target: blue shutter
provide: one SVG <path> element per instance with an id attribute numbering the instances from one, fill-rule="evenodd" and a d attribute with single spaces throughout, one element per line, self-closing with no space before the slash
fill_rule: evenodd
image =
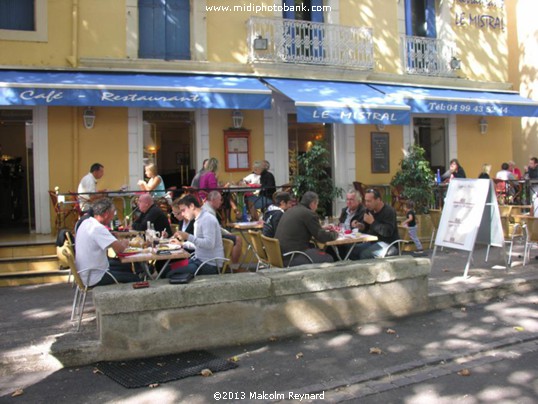
<path id="1" fill-rule="evenodd" d="M 14 30 L 31 31 L 35 31 L 35 9 L 34 0 L 0 0 L 0 29 Z"/>
<path id="2" fill-rule="evenodd" d="M 425 10 L 426 30 L 426 36 L 429 38 L 437 38 L 436 29 L 436 21 L 435 4 L 435 0 L 426 0 Z"/>
<path id="3" fill-rule="evenodd" d="M 190 11 L 189 0 L 168 0 L 166 8 L 166 22 L 165 29 L 166 33 L 165 58 L 167 60 L 190 59 Z"/>
<path id="4" fill-rule="evenodd" d="M 323 16 L 323 11 L 312 11 L 311 14 L 311 21 L 314 22 L 318 22 L 322 23 L 324 21 Z M 319 7 L 318 10 L 322 10 L 323 2 L 323 0 L 311 0 L 311 6 L 314 7 Z"/>
<path id="5" fill-rule="evenodd" d="M 295 14 L 294 10 L 295 2 L 294 0 L 283 0 L 283 4 L 284 6 L 291 7 L 291 10 L 283 10 L 283 18 L 288 19 L 295 19 Z"/>
<path id="6" fill-rule="evenodd" d="M 412 36 L 414 35 L 413 28 L 413 17 L 412 0 L 405 0 L 405 21 L 406 35 L 408 36 Z"/>
<path id="7" fill-rule="evenodd" d="M 165 53 L 164 43 L 165 35 L 164 25 L 165 21 L 165 0 L 139 0 L 139 58 L 149 58 L 164 59 Z"/>

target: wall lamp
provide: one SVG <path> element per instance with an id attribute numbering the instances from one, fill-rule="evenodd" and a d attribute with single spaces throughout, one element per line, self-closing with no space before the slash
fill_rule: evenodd
<path id="1" fill-rule="evenodd" d="M 258 35 L 257 38 L 254 39 L 253 46 L 255 50 L 267 50 L 268 48 L 268 39 L 266 38 L 264 38 L 260 35 Z"/>
<path id="2" fill-rule="evenodd" d="M 232 114 L 232 124 L 233 128 L 237 129 L 242 128 L 243 124 L 243 115 L 241 111 L 239 110 L 234 110 Z"/>
<path id="3" fill-rule="evenodd" d="M 92 129 L 94 126 L 96 115 L 95 116 L 95 111 L 90 107 L 89 107 L 84 110 L 83 115 L 83 123 L 85 128 L 88 129 Z"/>
<path id="4" fill-rule="evenodd" d="M 453 70 L 457 70 L 461 69 L 461 60 L 454 56 L 451 59 L 449 64 L 451 69 Z"/>
<path id="5" fill-rule="evenodd" d="M 479 126 L 480 134 L 484 135 L 485 134 L 487 133 L 488 125 L 488 123 L 485 117 L 482 117 L 479 121 Z"/>
<path id="6" fill-rule="evenodd" d="M 376 127 L 377 131 L 381 131 L 385 130 L 385 124 L 381 123 L 377 123 L 379 124 L 376 124 Z"/>

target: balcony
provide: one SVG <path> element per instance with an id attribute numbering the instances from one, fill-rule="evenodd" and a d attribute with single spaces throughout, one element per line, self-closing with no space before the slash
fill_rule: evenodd
<path id="1" fill-rule="evenodd" d="M 456 53 L 455 48 L 446 42 L 439 39 L 413 36 L 401 36 L 402 50 L 402 57 L 405 68 L 405 72 L 409 74 L 435 76 L 456 76 L 455 71 L 458 67 L 454 63 Z"/>
<path id="2" fill-rule="evenodd" d="M 252 17 L 247 21 L 249 54 L 249 63 L 286 63 L 331 66 L 371 70 L 374 65 L 372 29 L 363 27 L 353 27 L 277 18 Z"/>

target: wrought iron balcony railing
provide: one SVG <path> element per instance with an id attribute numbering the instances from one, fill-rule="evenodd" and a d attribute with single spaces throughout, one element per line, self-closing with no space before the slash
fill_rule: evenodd
<path id="1" fill-rule="evenodd" d="M 440 76 L 451 76 L 455 75 L 454 70 L 458 67 L 454 63 L 456 53 L 454 47 L 439 39 L 404 35 L 401 37 L 402 51 L 402 56 L 406 72 L 410 74 Z"/>
<path id="2" fill-rule="evenodd" d="M 295 20 L 275 18 L 252 17 L 247 21 L 248 31 L 249 62 L 276 62 L 352 67 L 366 70 L 374 67 L 372 29 L 364 27 L 351 27 L 329 24 Z"/>

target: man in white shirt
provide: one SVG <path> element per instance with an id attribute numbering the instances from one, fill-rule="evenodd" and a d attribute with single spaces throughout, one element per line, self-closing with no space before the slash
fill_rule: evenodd
<path id="1" fill-rule="evenodd" d="M 516 179 L 514 175 L 510 170 L 509 172 L 509 164 L 507 163 L 502 163 L 501 168 L 501 170 L 497 172 L 495 178 L 501 180 L 505 181 L 514 180 Z"/>
<path id="2" fill-rule="evenodd" d="M 123 265 L 119 263 L 111 267 L 107 254 L 107 249 L 111 248 L 117 253 L 121 253 L 128 247 L 129 243 L 127 239 L 123 240 L 117 240 L 104 225 L 108 223 L 114 218 L 115 211 L 115 207 L 111 200 L 106 197 L 95 202 L 92 206 L 94 216 L 86 219 L 80 224 L 77 230 L 75 247 L 76 251 L 75 257 L 78 271 L 84 283 L 89 286 L 95 286 L 115 283 L 113 279 L 104 273 L 108 272 L 114 276 L 118 282 L 123 283 L 135 282 L 140 280 L 138 276 L 132 272 L 130 264 Z"/>
<path id="3" fill-rule="evenodd" d="M 90 172 L 83 177 L 80 182 L 77 191 L 79 195 L 79 203 L 82 211 L 85 212 L 90 208 L 90 202 L 93 195 L 87 193 L 96 193 L 96 188 L 97 180 L 101 179 L 104 174 L 104 166 L 99 163 L 95 163 L 90 167 Z"/>

